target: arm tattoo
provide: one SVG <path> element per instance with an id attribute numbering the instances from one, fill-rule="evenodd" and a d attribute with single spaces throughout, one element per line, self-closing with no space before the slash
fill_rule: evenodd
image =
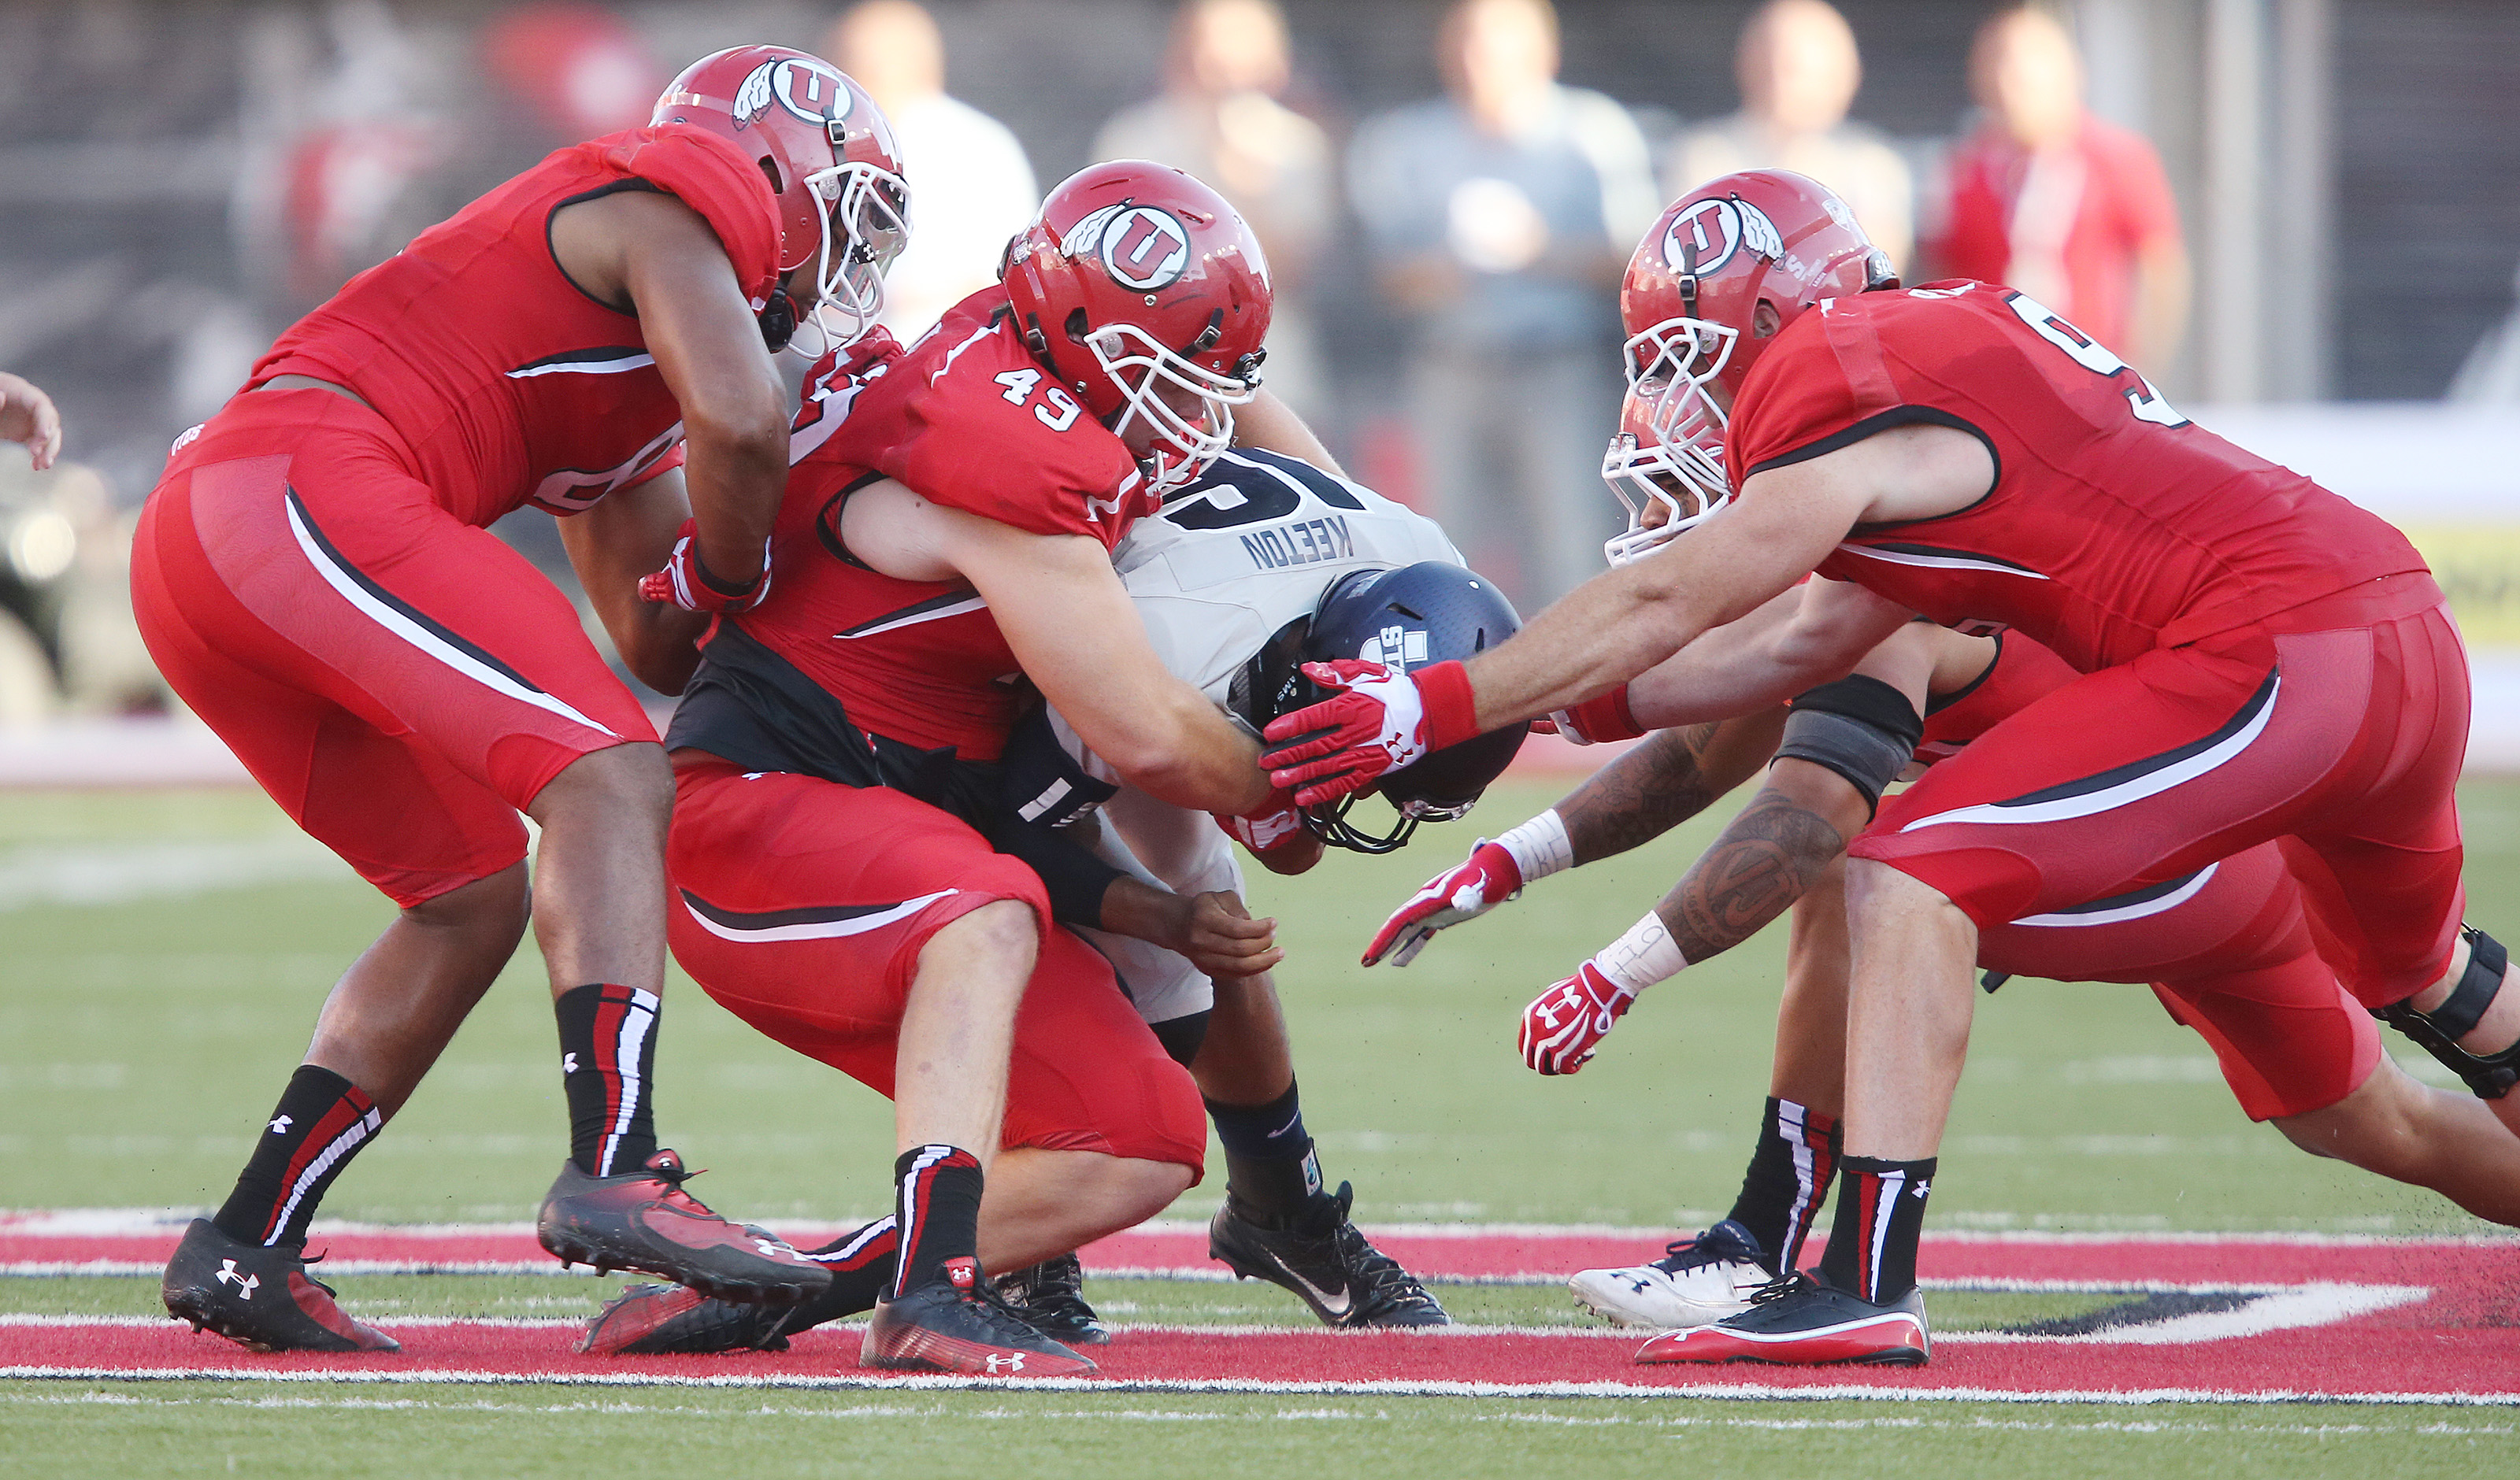
<path id="1" fill-rule="evenodd" d="M 1576 864 L 1586 864 L 1638 847 L 1707 808 L 1720 793 L 1702 773 L 1699 763 L 1718 727 L 1711 723 L 1658 732 L 1598 772 L 1556 808 L 1568 831 Z"/>
<path id="2" fill-rule="evenodd" d="M 1694 964 L 1741 943 L 1793 905 L 1846 846 L 1846 838 L 1822 816 L 1773 790 L 1761 790 L 1665 899 L 1659 912 L 1684 957 Z"/>

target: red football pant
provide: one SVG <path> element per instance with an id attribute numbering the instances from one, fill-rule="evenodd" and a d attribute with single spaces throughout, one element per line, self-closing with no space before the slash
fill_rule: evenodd
<path id="1" fill-rule="evenodd" d="M 133 557 L 133 602 L 141 632 L 163 676 L 293 820 L 405 908 L 507 868 L 523 857 L 527 837 L 517 815 L 554 776 L 587 752 L 656 738 L 642 709 L 594 652 L 572 605 L 507 544 L 449 516 L 415 476 L 393 429 L 366 406 L 330 391 L 310 388 L 243 393 L 175 457 L 143 513 Z"/>
<path id="2" fill-rule="evenodd" d="M 2234 1097 L 2254 1121 L 2307 1113 L 2338 1102 L 2366 1079 L 2381 1053 L 2376 1021 L 2342 987 L 2317 952 L 2304 917 L 2302 892 L 2274 844 L 2245 850 L 2189 875 L 2118 897 L 1986 927 L 1980 933 L 1979 964 L 1994 970 L 2061 981 L 2148 982 L 2175 1019 L 2194 1029 L 2212 1045 Z"/>
<path id="3" fill-rule="evenodd" d="M 2463 903 L 2454 789 L 2469 725 L 2466 659 L 2446 606 L 2364 625 L 2293 633 L 2247 627 L 2088 675 L 2021 710 L 1888 802 L 1849 853 L 1892 865 L 1945 894 L 1985 929 L 2172 879 L 2278 837 L 2308 898 L 2314 938 L 2359 1000 L 2373 1007 L 2396 1002 L 2434 982 L 2446 971 Z"/>
<path id="4" fill-rule="evenodd" d="M 891 1097 L 899 1026 L 922 947 L 937 930 L 982 905 L 1003 899 L 1022 900 L 1046 922 L 1051 911 L 1039 875 L 944 812 L 889 788 L 857 788 L 788 773 L 743 773 L 721 761 L 677 767 L 677 803 L 667 857 L 675 893 L 669 907 L 669 939 L 676 959 L 714 1000 L 772 1038 Z M 1122 992 L 1108 962 L 1067 929 L 1049 925 L 1015 1023 L 1002 1144 L 1093 1152 L 1202 1168 L 1207 1137 L 1203 1103 L 1188 1071 L 1169 1057 Z"/>

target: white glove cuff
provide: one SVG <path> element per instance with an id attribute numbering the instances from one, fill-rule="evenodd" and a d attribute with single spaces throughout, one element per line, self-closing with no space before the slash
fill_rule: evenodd
<path id="1" fill-rule="evenodd" d="M 1573 867 L 1571 840 L 1561 818 L 1552 808 L 1501 834 L 1495 841 L 1512 856 L 1525 884 Z"/>
<path id="2" fill-rule="evenodd" d="M 1685 969 L 1689 964 L 1656 913 L 1650 912 L 1593 960 L 1598 968 L 1614 983 L 1633 995 Z"/>

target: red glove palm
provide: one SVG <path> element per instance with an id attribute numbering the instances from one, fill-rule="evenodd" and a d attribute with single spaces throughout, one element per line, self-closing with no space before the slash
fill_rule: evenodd
<path id="1" fill-rule="evenodd" d="M 760 572 L 751 582 L 733 587 L 715 578 L 706 568 L 698 551 L 696 519 L 685 519 L 665 567 L 641 579 L 639 589 L 640 599 L 697 612 L 738 612 L 750 609 L 765 600 L 771 585 L 771 542 L 765 538 Z"/>
<path id="2" fill-rule="evenodd" d="M 1407 766 L 1429 752 L 1475 737 L 1474 704 L 1466 676 L 1458 661 L 1437 662 L 1411 674 L 1399 667 L 1350 659 L 1304 663 L 1301 672 L 1320 686 L 1339 691 L 1330 698 L 1271 721 L 1263 737 L 1281 746 L 1261 758 L 1275 785 L 1293 791 L 1296 803 L 1307 807 L 1323 805 L 1369 788 L 1387 772 Z"/>
<path id="3" fill-rule="evenodd" d="M 1527 1065 L 1543 1075 L 1575 1074 L 1593 1055 L 1602 1040 L 1635 1001 L 1635 992 L 1614 982 L 1590 959 L 1572 976 L 1553 985 L 1528 1005 L 1522 1017 L 1518 1043 Z"/>
<path id="4" fill-rule="evenodd" d="M 1427 882 L 1385 921 L 1363 955 L 1362 964 L 1371 967 L 1389 954 L 1395 967 L 1406 967 L 1437 931 L 1478 917 L 1497 905 L 1516 897 L 1523 884 L 1520 869 L 1508 849 L 1481 838 L 1467 860 Z"/>

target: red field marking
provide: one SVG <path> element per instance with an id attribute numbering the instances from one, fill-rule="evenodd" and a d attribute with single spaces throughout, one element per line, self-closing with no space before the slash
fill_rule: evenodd
<path id="1" fill-rule="evenodd" d="M 2265 1330 L 2242 1317 L 2195 1317 L 2186 1335 L 2140 1328 L 2090 1339 L 1956 1333 L 1923 1370 L 1635 1367 L 1630 1360 L 1643 1333 L 1462 1330 L 1424 1333 L 1127 1328 L 1097 1356 L 1102 1374 L 1060 1386 L 1167 1390 L 1528 1396 L 1884 1397 L 2128 1403 L 2329 1401 L 2520 1405 L 2520 1242 L 2480 1240 L 1941 1235 L 1927 1240 L 1922 1271 L 1938 1286 L 2272 1290 L 2296 1313 Z M 319 1381 L 490 1382 L 839 1387 L 955 1386 L 960 1379 L 892 1377 L 856 1368 L 856 1333 L 840 1328 L 802 1333 L 788 1353 L 700 1358 L 589 1359 L 572 1354 L 567 1324 L 383 1322 L 406 1345 L 398 1358 L 258 1357 L 167 1322 L 52 1322 L 21 1317 L 0 1324 L 0 1377 L 151 1378 L 207 1376 Z M 1380 1229 L 1376 1242 L 1420 1272 L 1441 1278 L 1552 1279 L 1587 1264 L 1629 1264 L 1655 1252 L 1651 1239 L 1588 1231 L 1439 1231 Z M 523 1230 L 338 1229 L 318 1235 L 337 1267 L 552 1269 Z M 58 1220 L 0 1221 L 0 1266 L 21 1271 L 123 1268 L 155 1272 L 180 1233 L 174 1227 L 102 1233 Z M 1084 1252 L 1095 1272 L 1210 1270 L 1201 1230 L 1161 1225 L 1098 1242 Z"/>

